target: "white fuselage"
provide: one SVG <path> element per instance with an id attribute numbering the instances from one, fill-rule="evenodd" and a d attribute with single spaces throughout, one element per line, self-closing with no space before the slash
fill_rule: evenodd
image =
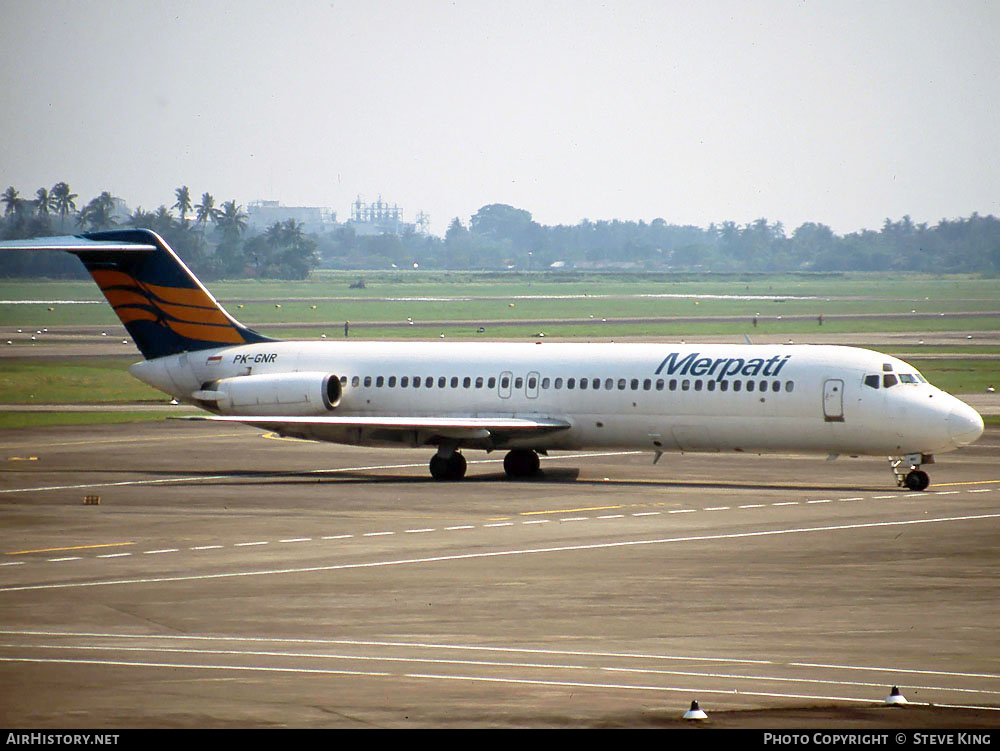
<path id="1" fill-rule="evenodd" d="M 316 405 L 316 412 L 344 417 L 433 417 L 555 418 L 571 424 L 563 431 L 514 438 L 505 445 L 550 450 L 567 449 L 636 448 L 654 451 L 783 451 L 881 455 L 930 454 L 952 450 L 975 440 L 984 430 L 981 417 L 964 403 L 927 383 L 911 365 L 876 352 L 851 347 L 795 345 L 589 344 L 581 343 L 315 342 L 289 341 L 237 346 L 182 354 L 139 363 L 130 368 L 134 376 L 182 401 L 205 404 L 195 396 L 223 379 L 297 372 L 334 374 L 343 386 L 335 407 Z M 344 443 L 378 444 L 386 441 L 355 428 L 316 430 L 305 425 L 291 434 Z M 282 414 L 280 403 L 259 406 L 254 414 Z"/>

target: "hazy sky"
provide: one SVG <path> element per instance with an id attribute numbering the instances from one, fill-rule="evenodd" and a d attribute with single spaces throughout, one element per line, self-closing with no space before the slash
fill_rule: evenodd
<path id="1" fill-rule="evenodd" d="M 0 190 L 12 184 L 26 197 L 63 179 L 80 195 L 80 205 L 105 189 L 147 209 L 174 203 L 173 189 L 186 183 L 195 197 L 210 191 L 218 201 L 276 199 L 285 204 L 330 206 L 345 220 L 356 195 L 400 204 L 408 220 L 426 210 L 438 235 L 456 215 L 464 222 L 483 204 L 508 203 L 527 210 L 544 225 L 617 218 L 706 226 L 711 222 L 783 221 L 789 233 L 805 220 L 827 223 L 839 233 L 880 227 L 885 217 L 927 221 L 1000 211 L 1000 2 L 987 0 L 787 1 L 440 1 L 136 0 L 0 0 Z"/>

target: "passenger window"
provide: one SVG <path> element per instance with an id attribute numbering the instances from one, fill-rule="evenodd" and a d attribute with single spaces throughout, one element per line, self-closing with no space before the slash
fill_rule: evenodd
<path id="1" fill-rule="evenodd" d="M 614 381 L 610 378 L 606 378 L 604 382 L 604 386 L 605 390 L 612 390 L 614 387 Z"/>
<path id="2" fill-rule="evenodd" d="M 618 380 L 618 389 L 623 391 L 626 387 L 626 379 L 622 378 Z"/>
<path id="3" fill-rule="evenodd" d="M 736 380 L 733 383 L 733 391 L 736 392 L 740 392 L 742 389 L 742 381 Z"/>
<path id="4" fill-rule="evenodd" d="M 600 388 L 600 379 L 598 378 L 593 378 L 592 381 L 591 385 L 594 391 L 595 390 L 599 390 Z"/>
<path id="5" fill-rule="evenodd" d="M 639 380 L 637 379 L 631 379 L 630 384 L 630 389 L 633 390 L 638 390 L 639 386 Z"/>
<path id="6" fill-rule="evenodd" d="M 541 388 L 546 390 L 549 388 L 550 384 L 550 378 L 546 377 L 542 379 L 541 384 Z"/>
<path id="7" fill-rule="evenodd" d="M 685 379 L 681 381 L 681 390 L 684 391 L 688 391 L 690 387 L 690 382 L 686 379 Z"/>
<path id="8" fill-rule="evenodd" d="M 579 386 L 581 390 L 586 390 L 588 386 L 588 380 L 585 378 L 581 378 L 579 382 Z"/>
<path id="9" fill-rule="evenodd" d="M 355 387 L 359 386 L 360 380 L 358 376 L 353 376 L 351 380 L 351 387 Z"/>
<path id="10" fill-rule="evenodd" d="M 447 378 L 442 376 L 438 378 L 438 385 L 437 383 L 438 388 L 446 388 Z"/>
<path id="11" fill-rule="evenodd" d="M 434 383 L 434 378 L 429 376 L 425 378 L 424 386 L 427 388 L 432 388 Z"/>
<path id="12" fill-rule="evenodd" d="M 771 388 L 772 392 L 779 392 L 781 388 L 781 384 L 780 381 L 776 380 L 772 382 L 772 386 Z"/>
<path id="13" fill-rule="evenodd" d="M 570 378 L 568 379 L 567 380 L 567 389 L 574 389 L 575 387 L 575 380 L 574 378 Z"/>
<path id="14" fill-rule="evenodd" d="M 786 381 L 785 384 L 785 391 L 789 393 L 793 392 L 794 386 L 794 382 L 790 381 Z"/>
<path id="15" fill-rule="evenodd" d="M 694 390 L 697 391 L 701 391 L 702 389 L 703 384 L 701 379 L 696 379 L 694 382 Z"/>
<path id="16" fill-rule="evenodd" d="M 707 383 L 707 390 L 710 391 L 714 391 L 716 387 L 716 382 L 712 380 L 708 380 Z"/>
<path id="17" fill-rule="evenodd" d="M 723 393 L 724 392 L 728 391 L 729 383 L 728 381 L 724 380 L 720 382 L 720 389 Z"/>
<path id="18" fill-rule="evenodd" d="M 648 379 L 644 379 L 643 384 L 643 390 L 648 392 L 651 388 L 652 384 L 651 379 L 646 378 Z"/>
<path id="19" fill-rule="evenodd" d="M 471 377 L 464 377 L 462 382 L 463 388 L 467 388 L 466 389 L 470 388 L 471 382 Z"/>
<path id="20" fill-rule="evenodd" d="M 388 387 L 393 389 L 396 385 L 397 378 L 394 376 L 390 376 L 388 379 Z"/>
<path id="21" fill-rule="evenodd" d="M 864 384 L 869 387 L 874 389 L 878 389 L 880 380 L 879 375 L 875 374 L 866 375 L 864 379 Z"/>
<path id="22" fill-rule="evenodd" d="M 749 393 L 754 391 L 754 382 L 748 380 L 746 383 L 746 389 Z"/>
<path id="23" fill-rule="evenodd" d="M 420 388 L 421 384 L 421 377 L 413 377 L 412 380 L 412 387 L 415 388 Z"/>
<path id="24" fill-rule="evenodd" d="M 483 377 L 477 377 L 475 383 L 475 388 L 479 389 L 483 387 L 484 380 Z"/>
<path id="25" fill-rule="evenodd" d="M 561 389 L 563 384 L 563 380 L 561 377 L 557 377 L 554 381 L 554 387 L 557 391 Z"/>
<path id="26" fill-rule="evenodd" d="M 517 377 L 515 378 L 514 387 L 517 389 L 521 389 L 523 385 L 523 377 Z"/>
<path id="27" fill-rule="evenodd" d="M 384 384 L 384 376 L 378 376 L 375 383 L 377 388 L 382 388 Z"/>
<path id="28" fill-rule="evenodd" d="M 535 389 L 536 387 L 537 382 L 535 377 L 529 377 L 527 383 L 527 388 L 530 389 Z"/>
<path id="29" fill-rule="evenodd" d="M 496 384 L 496 377 L 489 377 L 488 381 L 487 382 L 487 386 L 490 390 L 491 389 L 495 388 Z"/>
<path id="30" fill-rule="evenodd" d="M 347 378 L 346 376 L 342 376 L 341 375 L 340 380 L 342 387 L 346 387 L 348 382 Z"/>
<path id="31" fill-rule="evenodd" d="M 458 377 L 451 377 L 450 382 L 450 387 L 453 388 L 457 388 L 459 380 Z"/>
<path id="32" fill-rule="evenodd" d="M 890 373 L 891 374 L 883 374 L 883 388 L 889 388 L 897 384 L 897 379 L 895 375 Z"/>
<path id="33" fill-rule="evenodd" d="M 366 388 L 371 387 L 372 383 L 372 377 L 367 375 L 364 379 L 364 385 Z"/>
<path id="34" fill-rule="evenodd" d="M 405 376 L 404 376 L 400 378 L 400 385 L 403 389 L 404 388 L 408 387 L 409 383 L 409 378 Z"/>
<path id="35" fill-rule="evenodd" d="M 669 390 L 674 392 L 677 388 L 677 380 L 672 378 L 669 382 Z"/>
<path id="36" fill-rule="evenodd" d="M 509 388 L 510 384 L 510 379 L 508 376 L 504 376 L 500 382 L 500 386 L 503 390 Z M 490 380 L 493 381 L 492 377 Z"/>
<path id="37" fill-rule="evenodd" d="M 656 384 L 656 390 L 658 391 L 662 391 L 664 387 L 664 380 L 662 379 L 657 379 Z"/>

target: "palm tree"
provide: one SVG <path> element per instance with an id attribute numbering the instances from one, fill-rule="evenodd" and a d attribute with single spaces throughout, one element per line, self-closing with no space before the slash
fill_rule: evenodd
<path id="1" fill-rule="evenodd" d="M 22 200 L 19 196 L 19 192 L 12 186 L 9 186 L 0 198 L 0 200 L 6 204 L 4 215 L 7 216 L 19 210 Z"/>
<path id="2" fill-rule="evenodd" d="M 135 228 L 152 229 L 155 222 L 155 214 L 146 211 L 140 206 L 135 209 L 130 215 L 126 223 L 129 226 Z"/>
<path id="3" fill-rule="evenodd" d="M 202 234 L 204 234 L 204 230 L 208 222 L 216 220 L 217 209 L 215 207 L 215 201 L 212 195 L 206 192 L 201 199 L 201 203 L 194 207 L 196 211 L 196 224 L 202 225 Z"/>
<path id="4" fill-rule="evenodd" d="M 192 210 L 192 205 L 189 190 L 187 186 L 183 186 L 175 190 L 176 203 L 171 208 L 179 210 L 180 215 L 181 225 L 186 227 L 186 214 Z"/>
<path id="5" fill-rule="evenodd" d="M 98 197 L 90 201 L 80 213 L 78 223 L 85 226 L 89 223 L 91 231 L 98 231 L 112 227 L 117 223 L 112 214 L 114 207 L 113 198 L 109 192 L 105 191 Z"/>
<path id="6" fill-rule="evenodd" d="M 52 189 L 49 194 L 54 198 L 55 208 L 61 217 L 60 226 L 61 232 L 64 226 L 66 215 L 77 210 L 74 199 L 79 196 L 70 192 L 70 188 L 66 182 L 58 182 Z"/>
<path id="7" fill-rule="evenodd" d="M 47 218 L 50 214 L 51 210 L 55 208 L 55 199 L 46 188 L 42 187 L 36 191 L 36 198 L 34 202 L 38 216 Z"/>
<path id="8" fill-rule="evenodd" d="M 236 205 L 235 200 L 230 200 L 223 204 L 221 210 L 216 213 L 216 222 L 222 231 L 224 236 L 229 239 L 238 239 L 245 228 L 249 217 L 242 210 L 241 206 Z"/>

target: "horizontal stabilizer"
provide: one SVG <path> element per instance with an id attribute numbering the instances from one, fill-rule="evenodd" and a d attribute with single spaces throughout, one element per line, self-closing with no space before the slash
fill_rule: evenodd
<path id="1" fill-rule="evenodd" d="M 31 239 L 6 241 L 0 242 L 0 250 L 44 250 L 63 251 L 75 253 L 120 251 L 125 252 L 151 252 L 158 249 L 155 245 L 143 243 L 94 240 L 81 236 L 68 236 L 43 237 Z"/>

